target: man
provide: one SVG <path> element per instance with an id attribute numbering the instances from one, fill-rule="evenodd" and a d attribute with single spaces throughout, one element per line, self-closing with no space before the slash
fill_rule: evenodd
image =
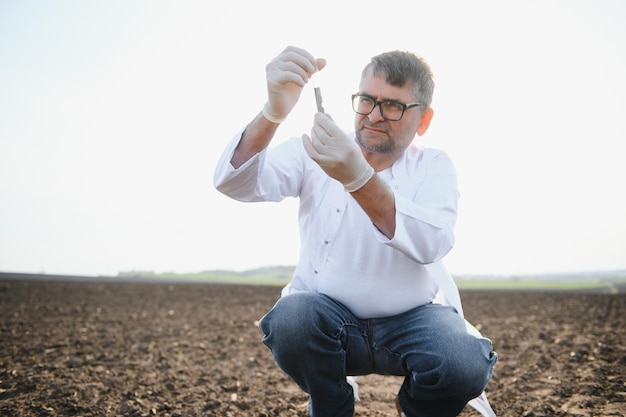
<path id="1" fill-rule="evenodd" d="M 309 396 L 309 414 L 315 417 L 354 415 L 354 392 L 346 377 L 373 373 L 406 376 L 396 399 L 399 412 L 406 416 L 457 416 L 468 402 L 481 394 L 490 378 L 496 359 L 490 341 L 469 330 L 463 317 L 457 288 L 440 261 L 453 247 L 458 195 L 455 168 L 443 151 L 418 147 L 411 142 L 426 132 L 433 116 L 431 105 L 434 83 L 428 63 L 410 52 L 394 51 L 375 56 L 362 71 L 359 90 L 352 98 L 356 132 L 347 135 L 327 114 L 316 112 L 310 134 L 268 148 L 279 124 L 286 119 L 312 75 L 325 67 L 326 61 L 296 47 L 288 47 L 266 66 L 268 98 L 261 113 L 228 145 L 215 171 L 215 187 L 226 195 L 242 201 L 279 201 L 288 196 L 300 197 L 299 218 L 302 255 L 291 279 L 273 308 L 260 322 L 264 342 L 271 350 L 277 363 Z"/>

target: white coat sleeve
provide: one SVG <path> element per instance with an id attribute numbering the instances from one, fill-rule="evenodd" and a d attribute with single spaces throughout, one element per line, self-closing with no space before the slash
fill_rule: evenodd
<path id="1" fill-rule="evenodd" d="M 266 149 L 255 155 L 238 168 L 234 168 L 230 162 L 241 137 L 242 131 L 230 141 L 222 154 L 214 171 L 214 186 L 220 192 L 234 199 L 246 202 L 269 201 L 280 201 L 287 197 L 297 196 L 301 188 L 303 166 L 302 159 L 303 151 L 300 139 L 294 138 L 271 149 Z"/>
<path id="2" fill-rule="evenodd" d="M 440 261 L 452 248 L 455 242 L 454 231 L 457 216 L 458 192 L 456 172 L 452 163 L 448 156 L 442 152 L 437 152 L 426 160 L 421 160 L 419 168 L 412 167 L 409 163 L 407 169 L 409 178 L 419 178 L 414 185 L 415 189 L 412 193 L 400 193 L 394 191 L 396 208 L 396 227 L 394 237 L 385 243 L 401 251 L 416 262 L 423 264 L 429 264 Z M 379 234 L 379 240 L 386 241 L 384 235 Z"/>

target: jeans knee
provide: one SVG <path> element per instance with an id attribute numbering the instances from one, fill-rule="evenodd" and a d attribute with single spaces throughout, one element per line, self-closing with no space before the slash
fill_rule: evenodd
<path id="1" fill-rule="evenodd" d="M 486 339 L 477 339 L 470 335 L 469 344 L 462 349 L 448 351 L 444 349 L 425 354 L 416 355 L 408 364 L 411 374 L 411 396 L 418 398 L 426 395 L 425 399 L 452 398 L 467 401 L 478 396 L 485 388 L 491 376 L 496 359 L 496 355 L 491 350 L 491 342 Z"/>
<path id="2" fill-rule="evenodd" d="M 312 315 L 314 313 L 309 293 L 296 293 L 281 298 L 267 314 L 260 320 L 259 327 L 264 335 L 263 342 L 271 348 L 276 344 L 290 346 L 296 348 L 299 343 L 309 343 L 305 338 L 310 337 L 311 332 L 309 328 L 315 321 Z"/>
<path id="3" fill-rule="evenodd" d="M 456 384 L 461 394 L 469 400 L 476 397 L 481 394 L 484 390 L 493 373 L 493 368 L 497 359 L 497 355 L 492 350 L 491 342 L 487 339 L 481 339 L 475 338 L 472 343 L 474 347 L 463 357 L 457 358 Z"/>

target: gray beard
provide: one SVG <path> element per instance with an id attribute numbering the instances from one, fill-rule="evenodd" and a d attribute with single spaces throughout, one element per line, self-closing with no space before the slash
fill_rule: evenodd
<path id="1" fill-rule="evenodd" d="M 394 154 L 397 150 L 397 146 L 391 141 L 380 142 L 373 146 L 368 146 L 364 141 L 362 137 L 359 133 L 356 133 L 356 140 L 365 151 L 369 153 L 386 154 Z"/>

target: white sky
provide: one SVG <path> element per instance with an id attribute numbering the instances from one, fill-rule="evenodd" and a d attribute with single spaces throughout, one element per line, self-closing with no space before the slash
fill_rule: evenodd
<path id="1" fill-rule="evenodd" d="M 260 110 L 265 100 L 265 64 L 291 43 L 328 59 L 328 66 L 317 78 L 327 111 L 349 129 L 354 122 L 348 96 L 356 91 L 362 67 L 371 56 L 390 49 L 410 49 L 427 58 L 436 75 L 435 119 L 418 144 L 445 149 L 457 165 L 461 194 L 456 246 L 445 262 L 452 274 L 559 272 L 626 269 L 626 215 L 624 145 L 626 133 L 626 2 L 620 0 L 518 1 L 318 1 L 314 2 L 235 0 L 216 6 L 210 1 L 36 1 L 0 0 L 0 271 L 108 275 L 130 270 L 193 272 L 210 269 L 244 269 L 272 265 L 294 265 L 298 259 L 297 201 L 248 205 L 230 200 L 213 190 L 212 177 L 217 158 L 228 140 Z M 314 111 L 313 91 L 308 87 L 292 118 L 280 128 L 280 139 L 308 132 Z"/>

